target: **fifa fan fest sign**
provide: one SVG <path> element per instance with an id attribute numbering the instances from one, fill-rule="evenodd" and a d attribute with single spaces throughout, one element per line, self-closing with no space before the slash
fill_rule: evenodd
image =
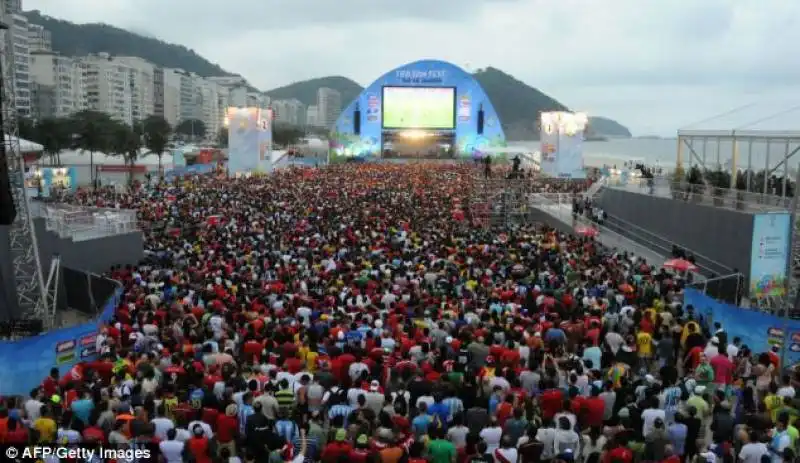
<path id="1" fill-rule="evenodd" d="M 588 126 L 588 116 L 584 113 L 554 112 L 541 113 L 540 124 L 541 156 L 541 166 L 544 173 L 553 177 L 569 179 L 585 179 L 582 145 L 584 140 L 584 133 Z"/>
<path id="2" fill-rule="evenodd" d="M 226 113 L 225 124 L 228 129 L 228 169 L 231 174 L 242 174 L 257 171 L 271 171 L 272 141 L 272 111 L 268 109 L 263 110 L 259 108 L 251 107 L 243 108 L 229 107 Z"/>

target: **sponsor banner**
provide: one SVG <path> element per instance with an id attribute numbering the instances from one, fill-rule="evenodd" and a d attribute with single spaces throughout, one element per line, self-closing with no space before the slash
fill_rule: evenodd
<path id="1" fill-rule="evenodd" d="M 786 295 L 787 279 L 787 265 L 790 254 L 791 215 L 787 212 L 754 214 L 753 230 L 751 250 L 750 283 L 750 296 L 758 299 L 769 297 L 780 297 Z"/>

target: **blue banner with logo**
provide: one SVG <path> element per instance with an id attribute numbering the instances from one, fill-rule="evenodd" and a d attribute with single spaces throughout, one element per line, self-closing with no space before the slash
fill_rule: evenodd
<path id="1" fill-rule="evenodd" d="M 118 287 L 113 294 L 106 302 L 98 319 L 81 325 L 51 331 L 44 334 L 15 341 L 0 341 L 0 371 L 7 373 L 0 375 L 0 396 L 28 395 L 32 389 L 40 385 L 53 367 L 57 367 L 62 375 L 69 371 L 72 367 L 81 362 L 89 362 L 97 359 L 96 342 L 99 327 L 111 319 L 122 295 L 122 288 Z"/>
<path id="2" fill-rule="evenodd" d="M 787 267 L 790 251 L 791 215 L 787 212 L 755 214 L 754 216 L 751 255 L 750 278 L 750 296 L 759 299 L 771 296 L 779 297 L 786 295 L 787 277 Z"/>
<path id="3" fill-rule="evenodd" d="M 711 327 L 715 323 L 720 323 L 723 329 L 727 333 L 729 343 L 736 337 L 741 338 L 743 344 L 748 346 L 755 355 L 769 351 L 774 344 L 785 348 L 785 368 L 800 363 L 800 321 L 779 317 L 751 309 L 746 309 L 730 304 L 718 301 L 693 288 L 686 288 L 684 296 L 684 306 L 693 305 L 695 313 L 702 316 L 706 324 Z"/>

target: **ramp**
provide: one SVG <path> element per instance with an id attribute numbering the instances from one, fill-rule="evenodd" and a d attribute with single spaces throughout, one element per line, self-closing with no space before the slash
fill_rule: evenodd
<path id="1" fill-rule="evenodd" d="M 596 224 L 583 217 L 574 218 L 572 212 L 571 195 L 538 193 L 531 196 L 530 207 L 544 213 L 552 220 L 559 223 L 559 228 L 573 230 L 578 224 L 591 225 L 597 228 L 600 232 L 597 239 L 604 245 L 610 248 L 628 252 L 645 259 L 648 264 L 659 265 L 666 261 L 670 253 L 658 248 L 637 242 L 605 226 Z"/>

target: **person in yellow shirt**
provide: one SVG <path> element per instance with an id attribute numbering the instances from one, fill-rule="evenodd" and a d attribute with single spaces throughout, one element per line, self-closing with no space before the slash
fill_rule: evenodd
<path id="1" fill-rule="evenodd" d="M 41 415 L 33 424 L 33 428 L 38 434 L 38 443 L 45 444 L 50 444 L 55 443 L 57 432 L 57 425 L 55 421 L 52 417 L 51 409 L 46 405 L 42 407 Z"/>
<path id="2" fill-rule="evenodd" d="M 769 394 L 764 398 L 764 403 L 770 415 L 773 422 L 777 420 L 779 410 L 783 407 L 784 403 L 783 397 L 777 395 L 777 385 L 771 382 Z"/>
<path id="3" fill-rule="evenodd" d="M 653 353 L 653 339 L 650 333 L 643 331 L 639 331 L 636 336 L 637 351 L 638 355 L 648 370 L 650 369 Z"/>

